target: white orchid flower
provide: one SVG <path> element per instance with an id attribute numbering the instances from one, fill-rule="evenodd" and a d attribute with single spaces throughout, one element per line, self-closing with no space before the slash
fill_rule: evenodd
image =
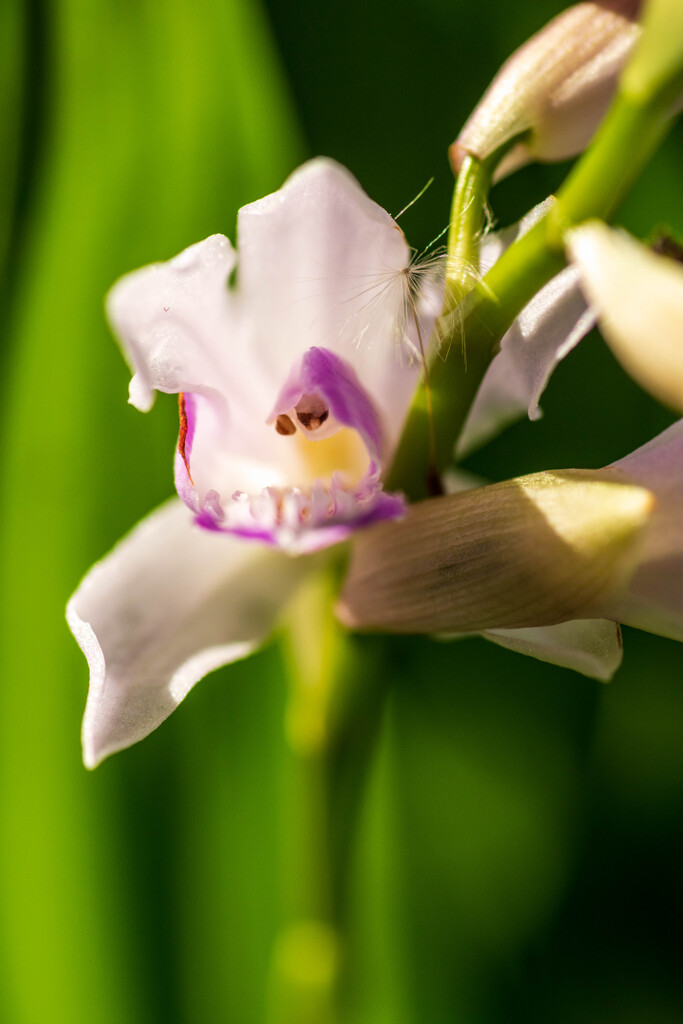
<path id="1" fill-rule="evenodd" d="M 364 193 L 353 177 L 335 162 L 320 159 L 303 166 L 276 193 L 241 209 L 238 220 L 239 257 L 226 237 L 214 235 L 169 261 L 134 272 L 117 283 L 108 299 L 109 318 L 134 371 L 129 400 L 141 410 L 150 409 L 154 390 L 180 394 L 181 427 L 174 471 L 179 498 L 153 514 L 87 575 L 68 605 L 68 621 L 89 662 L 91 681 L 83 727 L 84 760 L 89 767 L 147 735 L 176 707 L 196 681 L 212 669 L 248 654 L 267 637 L 282 606 L 314 561 L 285 555 L 312 552 L 344 539 L 353 529 L 404 513 L 403 495 L 384 493 L 381 477 L 397 442 L 421 367 L 405 355 L 429 338 L 442 296 L 408 294 L 411 252 L 397 223 Z"/>
<path id="2" fill-rule="evenodd" d="M 169 262 L 144 268 L 119 280 L 108 297 L 109 318 L 133 370 L 129 400 L 141 410 L 150 409 L 155 391 L 179 393 L 181 425 L 174 471 L 179 498 L 156 511 L 89 572 L 68 604 L 68 621 L 90 664 L 91 681 L 83 726 L 84 761 L 90 767 L 155 730 L 205 673 L 248 654 L 265 641 L 297 584 L 326 557 L 323 550 L 375 522 L 404 516 L 404 496 L 383 490 L 383 473 L 390 463 L 421 369 L 420 359 L 441 306 L 443 288 L 432 279 L 416 277 L 408 245 L 396 222 L 365 194 L 345 168 L 322 158 L 301 167 L 279 191 L 239 211 L 237 253 L 220 234 L 194 245 Z M 491 262 L 519 231 L 515 228 L 501 240 L 488 240 Z M 544 300 L 537 331 L 544 331 L 553 306 Z"/>

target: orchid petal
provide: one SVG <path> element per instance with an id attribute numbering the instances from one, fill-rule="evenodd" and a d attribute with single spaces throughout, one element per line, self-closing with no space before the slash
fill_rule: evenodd
<path id="1" fill-rule="evenodd" d="M 588 308 L 579 288 L 579 275 L 575 267 L 567 267 L 542 288 L 525 308 L 501 341 L 501 349 L 490 364 L 473 404 L 457 446 L 457 457 L 461 458 L 480 446 L 526 413 L 532 421 L 541 417 L 539 402 L 552 374 L 561 361 L 569 354 L 594 326 L 595 316 Z"/>
<path id="2" fill-rule="evenodd" d="M 570 471 L 539 473 L 464 493 L 426 501 L 412 507 L 403 522 L 383 524 L 355 537 L 350 568 L 341 598 L 340 617 L 350 627 L 398 632 L 455 633 L 552 625 L 569 619 L 593 617 L 595 607 L 620 591 L 634 568 L 653 503 L 650 491 L 623 481 L 612 471 Z"/>
<path id="3" fill-rule="evenodd" d="M 594 326 L 594 316 L 587 308 L 579 286 L 579 274 L 572 268 L 566 268 L 536 294 L 501 340 L 499 353 L 493 359 L 479 388 L 457 445 L 456 456 L 462 458 L 491 439 L 513 422 L 526 414 L 533 420 L 540 418 L 539 401 L 555 368 Z M 517 224 L 487 237 L 483 243 L 480 262 L 481 272 L 485 273 L 512 243 L 527 233 L 554 206 L 555 200 L 551 197 L 535 207 Z"/>
<path id="4" fill-rule="evenodd" d="M 134 372 L 130 385 L 130 402 L 142 411 L 148 411 L 153 402 L 153 389 L 165 392 L 194 391 L 212 393 L 226 372 L 227 339 L 236 322 L 227 285 L 228 277 L 235 264 L 235 253 L 228 239 L 221 235 L 214 235 L 189 247 L 169 262 L 150 265 L 125 276 L 114 285 L 107 298 L 107 312 L 112 327 Z"/>
<path id="5" fill-rule="evenodd" d="M 578 619 L 549 626 L 488 630 L 478 635 L 503 647 L 548 663 L 573 670 L 601 681 L 609 682 L 624 658 L 620 629 L 616 623 L 606 619 Z M 446 494 L 456 494 L 486 486 L 488 481 L 455 467 L 446 472 L 443 482 Z"/>
<path id="6" fill-rule="evenodd" d="M 627 235 L 594 220 L 568 233 L 567 240 L 568 252 L 580 271 L 582 286 L 598 316 L 602 333 L 614 354 L 626 370 L 640 385 L 665 404 L 678 411 L 683 410 L 683 267 L 667 257 L 657 255 Z"/>
<path id="7" fill-rule="evenodd" d="M 683 420 L 679 420 L 661 434 L 614 465 L 630 479 L 651 490 L 657 499 L 650 527 L 647 531 L 639 565 L 623 598 L 612 608 L 610 617 L 629 625 L 678 640 L 683 640 L 683 492 Z"/>
<path id="8" fill-rule="evenodd" d="M 177 500 L 170 501 L 138 525 L 107 557 L 89 572 L 68 604 L 67 620 L 90 665 L 91 680 L 82 733 L 85 765 L 91 769 L 109 755 L 131 745 L 149 734 L 172 712 L 201 677 L 220 666 L 247 656 L 267 638 L 280 608 L 312 563 L 194 528 L 190 512 Z"/>
<path id="9" fill-rule="evenodd" d="M 514 630 L 502 629 L 486 631 L 482 636 L 498 645 L 541 661 L 572 670 L 603 682 L 609 681 L 620 665 L 623 657 L 623 648 L 619 626 L 614 622 L 603 619 L 578 619 L 549 626 Z"/>
<path id="10" fill-rule="evenodd" d="M 321 158 L 310 162 L 294 173 L 279 191 L 240 210 L 238 221 L 239 257 L 239 289 L 255 321 L 254 355 L 260 372 L 280 386 L 294 363 L 311 347 L 322 347 L 339 355 L 353 367 L 377 405 L 391 446 L 395 444 L 420 371 L 406 356 L 406 348 L 419 349 L 416 326 L 405 288 L 411 253 L 402 232 L 390 215 L 368 197 L 350 173 L 331 160 Z M 419 326 L 426 344 L 437 308 Z"/>
<path id="11" fill-rule="evenodd" d="M 345 426 L 358 431 L 366 447 L 369 459 L 379 464 L 382 456 L 382 432 L 377 413 L 367 392 L 360 382 L 353 368 L 329 350 L 313 347 L 307 351 L 297 365 L 293 368 L 283 386 L 269 420 L 273 421 L 279 413 L 286 413 L 288 409 L 296 405 L 305 393 L 318 393 L 324 398 L 334 419 L 339 426 Z M 311 439 L 315 441 L 317 435 L 313 433 Z"/>

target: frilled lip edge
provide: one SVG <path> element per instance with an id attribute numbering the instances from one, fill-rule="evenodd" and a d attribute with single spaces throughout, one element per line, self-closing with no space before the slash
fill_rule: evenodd
<path id="1" fill-rule="evenodd" d="M 281 548 L 293 554 L 307 554 L 344 541 L 354 532 L 378 522 L 403 518 L 408 504 L 403 494 L 389 494 L 379 491 L 373 498 L 372 506 L 363 514 L 356 512 L 347 518 L 338 517 L 328 523 L 305 529 L 288 539 L 287 528 L 277 524 L 272 530 L 236 525 L 225 526 L 211 509 L 206 508 L 194 516 L 195 523 L 203 529 L 227 534 L 247 540 L 259 541 L 273 548 Z"/>
<path id="2" fill-rule="evenodd" d="M 178 494 L 195 516 L 195 523 L 204 529 L 255 541 L 296 554 L 309 553 L 345 540 L 356 530 L 381 521 L 402 518 L 407 508 L 405 496 L 400 493 L 385 493 L 381 479 L 383 438 L 379 419 L 373 404 L 351 367 L 340 357 L 325 349 L 313 347 L 294 366 L 282 388 L 268 422 L 297 403 L 303 394 L 316 391 L 323 395 L 339 424 L 357 431 L 364 443 L 369 457 L 368 470 L 355 488 L 348 488 L 339 474 L 333 474 L 329 482 L 317 481 L 308 493 L 296 487 L 283 491 L 268 487 L 256 496 L 234 491 L 226 511 L 218 492 L 209 489 L 201 502 L 192 477 L 191 460 L 197 420 L 197 402 L 194 393 L 179 393 L 180 426 L 175 463 L 175 477 Z"/>

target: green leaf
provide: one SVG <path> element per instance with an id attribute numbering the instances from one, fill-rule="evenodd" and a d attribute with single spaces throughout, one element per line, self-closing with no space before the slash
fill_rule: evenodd
<path id="1" fill-rule="evenodd" d="M 2 589 L 7 598 L 2 627 L 0 717 L 1 784 L 0 918 L 5 976 L 0 979 L 4 1015 L 15 1024 L 143 1022 L 160 1014 L 168 1024 L 179 1017 L 167 958 L 174 944 L 160 915 L 138 927 L 135 889 L 126 870 L 138 866 L 141 821 L 127 816 L 126 770 L 114 766 L 93 779 L 81 768 L 78 735 L 87 678 L 86 667 L 62 620 L 65 601 L 90 563 L 172 488 L 171 468 L 176 414 L 173 403 L 146 419 L 126 407 L 126 369 L 104 324 L 102 297 L 117 275 L 144 261 L 164 258 L 213 231 L 231 232 L 237 206 L 279 186 L 296 161 L 290 106 L 257 8 L 240 0 L 121 4 L 113 0 L 92 4 L 63 0 L 52 8 L 48 60 L 33 70 L 50 106 L 49 130 L 22 240 L 25 258 L 13 301 L 13 329 L 3 393 L 4 480 L 0 517 Z"/>

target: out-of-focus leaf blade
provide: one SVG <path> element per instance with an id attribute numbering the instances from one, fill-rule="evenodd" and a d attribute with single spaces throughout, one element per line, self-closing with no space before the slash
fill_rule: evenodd
<path id="1" fill-rule="evenodd" d="M 87 672 L 63 622 L 64 602 L 91 561 L 105 552 L 118 535 L 171 489 L 173 409 L 143 419 L 126 407 L 126 371 L 103 322 L 102 296 L 118 274 L 142 262 L 165 257 L 214 230 L 232 231 L 237 206 L 277 187 L 295 162 L 289 104 L 256 6 L 236 0 L 122 4 L 109 0 L 92 5 L 63 0 L 49 9 L 50 61 L 35 70 L 49 107 L 48 130 L 21 241 L 25 257 L 13 300 L 15 312 L 3 406 L 5 484 L 1 504 L 1 575 L 6 604 L 1 645 L 0 744 L 1 769 L 0 930 L 4 965 L 2 1013 L 15 1024 L 44 1024 L 45 1020 L 110 1024 L 180 1020 L 171 982 L 174 948 L 166 917 L 148 917 L 140 930 L 133 914 L 147 910 L 132 882 L 145 858 L 160 858 L 159 880 L 173 879 L 173 849 L 145 847 L 144 839 L 155 831 L 136 819 L 130 776 L 115 765 L 89 777 L 81 767 L 77 735 Z M 167 907 L 174 894 L 169 886 L 156 905 Z M 201 787 L 202 765 L 187 767 Z M 154 772 L 146 785 L 160 785 Z M 146 778 L 134 780 L 144 793 Z"/>

